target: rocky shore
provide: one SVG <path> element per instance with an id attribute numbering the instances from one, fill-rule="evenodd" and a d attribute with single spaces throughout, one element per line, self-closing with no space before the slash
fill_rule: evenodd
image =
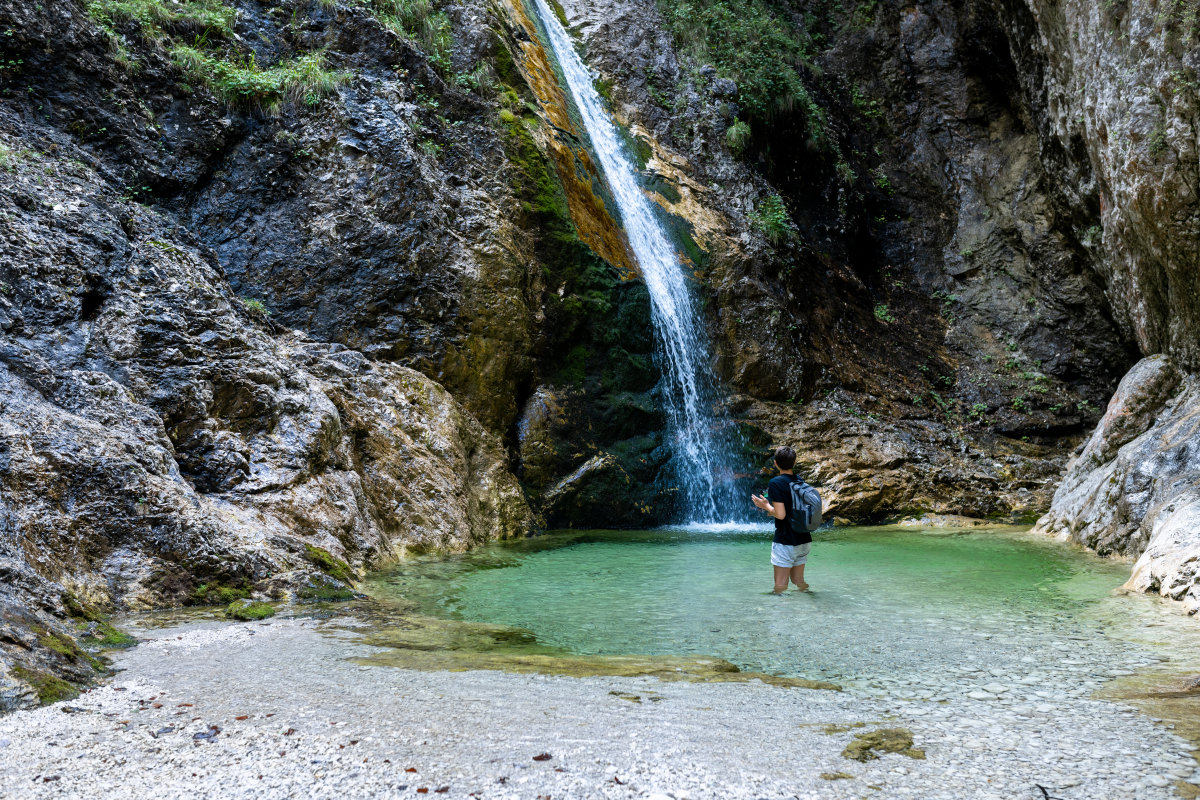
<path id="1" fill-rule="evenodd" d="M 24 797 L 319 797 L 390 797 L 435 794 L 466 798 L 785 798 L 918 797 L 951 800 L 1042 797 L 1040 786 L 1065 799 L 1191 797 L 1200 781 L 1189 742 L 1122 704 L 1090 697 L 1098 684 L 1154 663 L 1143 649 L 1046 662 L 1040 646 L 1028 650 L 1040 663 L 1015 670 L 933 661 L 924 680 L 885 676 L 841 691 L 775 687 L 761 683 L 696 683 L 632 677 L 559 677 L 479 671 L 425 672 L 371 664 L 384 651 L 363 643 L 364 626 L 352 618 L 297 617 L 243 624 L 183 620 L 131 628 L 143 642 L 115 658 L 119 676 L 79 698 L 0 719 L 0 767 L 7 788 Z M 849 758 L 873 743 L 865 762 Z"/>

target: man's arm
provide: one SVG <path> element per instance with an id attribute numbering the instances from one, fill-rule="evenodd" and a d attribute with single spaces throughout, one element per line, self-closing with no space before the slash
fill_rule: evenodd
<path id="1" fill-rule="evenodd" d="M 783 503 L 779 502 L 773 503 L 766 499 L 752 494 L 752 500 L 757 507 L 766 512 L 772 517 L 781 520 L 786 518 L 786 508 Z"/>

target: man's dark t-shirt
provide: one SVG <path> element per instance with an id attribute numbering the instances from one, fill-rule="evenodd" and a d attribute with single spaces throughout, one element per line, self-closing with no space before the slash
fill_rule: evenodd
<path id="1" fill-rule="evenodd" d="M 789 520 L 792 513 L 792 506 L 790 484 L 795 480 L 794 476 L 781 474 L 773 478 L 768 485 L 767 499 L 772 503 L 783 503 L 787 512 L 785 519 L 775 519 L 775 531 L 774 542 L 781 544 L 793 546 L 812 542 L 812 535 L 806 531 L 798 533 L 793 531 Z"/>

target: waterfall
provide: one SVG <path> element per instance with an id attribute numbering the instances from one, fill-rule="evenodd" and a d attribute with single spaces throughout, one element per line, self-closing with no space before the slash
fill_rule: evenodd
<path id="1" fill-rule="evenodd" d="M 578 56 L 567 33 L 544 0 L 533 1 L 615 201 L 635 260 L 650 295 L 667 421 L 667 432 L 672 444 L 673 470 L 684 492 L 687 522 L 716 523 L 734 520 L 742 504 L 734 501 L 730 479 L 731 456 L 712 408 L 716 400 L 709 351 L 700 316 L 673 243 L 638 184 L 635 169 L 618 130 L 594 88 L 591 75 Z"/>

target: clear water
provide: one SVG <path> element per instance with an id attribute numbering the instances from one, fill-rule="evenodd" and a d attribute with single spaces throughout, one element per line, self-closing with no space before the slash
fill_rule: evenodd
<path id="1" fill-rule="evenodd" d="M 715 395 L 708 343 L 700 322 L 701 318 L 674 245 L 639 186 L 635 168 L 619 132 L 593 86 L 593 77 L 582 63 L 561 23 L 543 0 L 531 0 L 586 130 L 615 202 L 633 254 L 651 297 L 658 360 L 664 376 L 662 390 L 673 454 L 670 472 L 684 493 L 690 521 L 710 522 L 730 520 L 748 508 L 745 502 L 734 500 L 732 451 L 723 438 L 733 434 L 733 427 L 721 425 L 713 414 Z"/>
<path id="2" fill-rule="evenodd" d="M 706 655 L 724 657 L 744 669 L 813 678 L 833 678 L 849 685 L 879 677 L 925 676 L 981 667 L 1025 674 L 1040 668 L 1084 669 L 1086 664 L 1145 665 L 1147 650 L 1103 633 L 1159 611 L 1148 599 L 1113 594 L 1128 577 L 1129 564 L 1100 559 L 1082 550 L 1020 532 L 953 531 L 887 527 L 841 529 L 818 534 L 805 574 L 813 592 L 771 596 L 770 533 L 766 528 L 695 528 L 673 530 L 558 533 L 509 545 L 492 545 L 459 557 L 410 559 L 373 579 L 372 596 L 403 598 L 429 615 L 512 626 L 532 631 L 540 642 L 581 654 Z"/>

